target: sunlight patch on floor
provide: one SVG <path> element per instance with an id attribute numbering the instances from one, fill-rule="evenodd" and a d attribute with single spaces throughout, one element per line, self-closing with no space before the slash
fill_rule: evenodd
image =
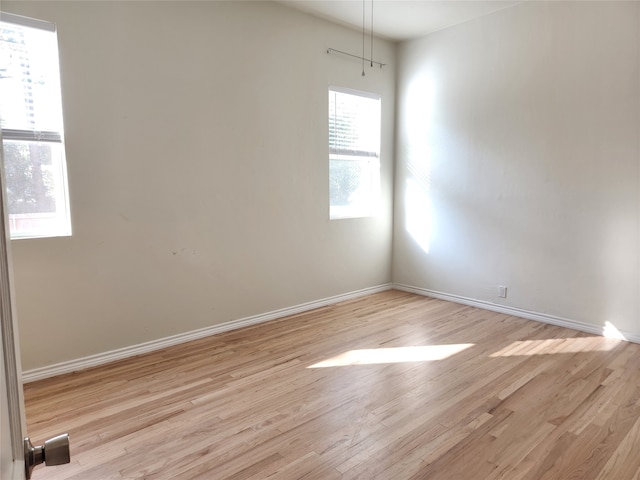
<path id="1" fill-rule="evenodd" d="M 612 350 L 619 344 L 619 340 L 600 337 L 578 337 L 576 338 L 564 338 L 537 340 L 516 341 L 503 349 L 490 355 L 490 357 L 526 356 L 533 355 L 544 355 L 562 353 L 572 353 L 602 351 L 608 351 Z"/>
<path id="2" fill-rule="evenodd" d="M 320 368 L 355 365 L 382 364 L 401 363 L 422 362 L 440 360 L 447 358 L 471 347 L 475 344 L 465 344 L 437 345 L 366 349 L 351 350 L 326 360 L 307 367 L 310 368 Z"/>

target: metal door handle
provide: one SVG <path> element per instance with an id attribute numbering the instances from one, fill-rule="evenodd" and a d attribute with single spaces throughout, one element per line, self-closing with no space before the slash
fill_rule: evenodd
<path id="1" fill-rule="evenodd" d="M 28 436 L 24 438 L 25 472 L 27 479 L 30 479 L 34 467 L 42 463 L 49 466 L 65 464 L 70 462 L 69 435 L 65 433 L 57 436 L 45 441 L 44 446 L 33 446 Z"/>

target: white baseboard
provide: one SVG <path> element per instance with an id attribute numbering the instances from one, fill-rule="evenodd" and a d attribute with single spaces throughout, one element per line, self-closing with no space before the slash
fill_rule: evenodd
<path id="1" fill-rule="evenodd" d="M 551 315 L 534 312 L 522 309 L 408 285 L 395 283 L 381 285 L 277 310 L 253 316 L 247 317 L 160 339 L 52 365 L 22 372 L 22 381 L 26 383 L 72 372 L 147 353 L 171 346 L 240 328 L 265 322 L 371 294 L 393 289 L 484 309 L 518 317 L 598 335 L 604 335 L 603 328 L 595 325 Z M 640 344 L 640 336 L 629 332 L 619 331 L 624 340 Z"/>
<path id="2" fill-rule="evenodd" d="M 605 336 L 604 327 L 599 327 L 595 325 L 556 316 L 534 312 L 514 307 L 497 304 L 456 295 L 439 292 L 418 287 L 394 283 L 393 288 L 399 290 L 448 301 L 455 303 L 467 305 L 531 320 L 602 336 Z M 629 332 L 619 331 L 624 340 L 635 343 L 640 343 L 640 336 Z"/>
<path id="3" fill-rule="evenodd" d="M 72 372 L 77 371 L 142 354 L 224 332 L 277 319 L 344 301 L 392 289 L 392 284 L 384 284 L 378 286 L 338 295 L 261 314 L 243 318 L 164 338 L 85 357 L 48 366 L 25 371 L 22 374 L 22 382 L 26 383 Z"/>

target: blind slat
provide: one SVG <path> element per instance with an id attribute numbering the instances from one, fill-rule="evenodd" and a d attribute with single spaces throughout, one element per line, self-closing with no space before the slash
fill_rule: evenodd
<path id="1" fill-rule="evenodd" d="M 4 140 L 30 141 L 45 142 L 62 142 L 62 138 L 59 132 L 43 131 L 13 130 L 14 129 L 2 129 L 2 136 Z"/>
<path id="2" fill-rule="evenodd" d="M 56 32 L 56 24 L 42 20 L 36 19 L 31 18 L 9 13 L 5 12 L 0 12 L 0 22 L 4 22 L 11 23 L 19 25 L 26 27 L 34 28 L 51 32 Z"/>

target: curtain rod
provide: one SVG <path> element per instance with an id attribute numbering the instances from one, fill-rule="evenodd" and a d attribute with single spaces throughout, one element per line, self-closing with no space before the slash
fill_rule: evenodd
<path id="1" fill-rule="evenodd" d="M 351 54 L 346 52 L 331 48 L 327 48 L 327 54 L 337 53 L 340 54 L 348 56 L 369 62 L 371 62 L 371 64 L 375 64 L 379 65 L 380 69 L 388 64 L 383 63 L 367 58 Z"/>

